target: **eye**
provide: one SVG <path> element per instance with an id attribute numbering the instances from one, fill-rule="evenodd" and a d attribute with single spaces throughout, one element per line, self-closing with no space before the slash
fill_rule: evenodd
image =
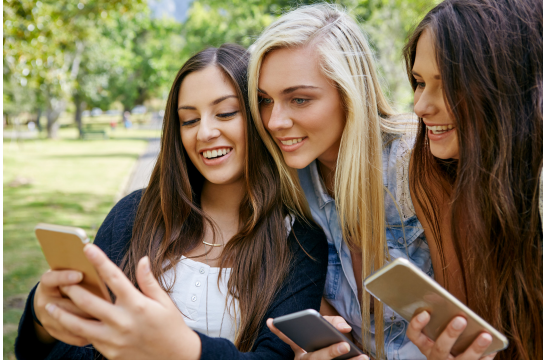
<path id="1" fill-rule="evenodd" d="M 201 120 L 199 119 L 195 119 L 191 120 L 185 121 L 180 125 L 183 126 L 187 126 L 192 125 L 198 122 L 199 121 Z"/>
<path id="2" fill-rule="evenodd" d="M 239 111 L 238 110 L 233 112 L 227 113 L 223 113 L 216 115 L 218 117 L 222 119 L 225 119 L 230 118 L 235 116 Z"/>
<path id="3" fill-rule="evenodd" d="M 294 97 L 293 102 L 298 105 L 302 105 L 308 102 L 310 100 L 306 99 L 299 98 L 295 98 Z"/>
<path id="4" fill-rule="evenodd" d="M 425 83 L 423 82 L 416 82 L 416 87 L 422 89 L 426 88 L 425 87 Z"/>
<path id="5" fill-rule="evenodd" d="M 267 98 L 260 96 L 258 96 L 258 101 L 260 105 L 269 105 L 273 102 L 271 98 Z"/>

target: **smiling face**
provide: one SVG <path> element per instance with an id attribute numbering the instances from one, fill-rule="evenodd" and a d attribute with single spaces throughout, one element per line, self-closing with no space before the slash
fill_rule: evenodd
<path id="1" fill-rule="evenodd" d="M 454 119 L 448 109 L 443 92 L 443 86 L 437 64 L 433 41 L 429 29 L 422 32 L 417 44 L 415 59 L 412 72 L 417 84 L 414 96 L 414 111 L 425 122 L 431 152 L 435 157 L 443 159 L 458 159 L 459 153 L 457 131 L 455 127 Z"/>
<path id="2" fill-rule="evenodd" d="M 262 63 L 259 79 L 258 92 L 260 99 L 260 114 L 264 125 L 280 148 L 288 166 L 300 169 L 305 167 L 316 159 L 329 167 L 334 167 L 337 160 L 342 133 L 345 125 L 345 116 L 339 92 L 333 84 L 322 73 L 317 52 L 308 46 L 303 48 L 286 48 L 273 51 L 266 56 Z"/>
<path id="3" fill-rule="evenodd" d="M 184 148 L 192 162 L 200 173 L 212 184 L 230 184 L 243 179 L 246 149 L 245 132 L 245 122 L 239 100 L 234 87 L 222 71 L 217 66 L 209 66 L 202 70 L 191 73 L 183 79 L 178 98 L 178 113 L 181 125 L 180 130 Z"/>

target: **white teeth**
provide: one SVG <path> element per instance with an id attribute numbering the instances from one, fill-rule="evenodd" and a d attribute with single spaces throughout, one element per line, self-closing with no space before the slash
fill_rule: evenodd
<path id="1" fill-rule="evenodd" d="M 428 129 L 432 131 L 433 134 L 440 134 L 449 130 L 453 129 L 455 127 L 451 124 L 447 124 L 449 125 L 433 126 L 428 126 Z"/>
<path id="2" fill-rule="evenodd" d="M 282 144 L 287 145 L 292 145 L 300 142 L 304 139 L 302 138 L 298 138 L 296 139 L 292 139 L 285 141 L 281 141 Z"/>
<path id="3" fill-rule="evenodd" d="M 225 155 L 231 151 L 231 149 L 229 148 L 222 148 L 224 149 L 219 149 L 208 151 L 203 151 L 202 153 L 203 157 L 207 158 L 207 159 L 219 157 Z"/>

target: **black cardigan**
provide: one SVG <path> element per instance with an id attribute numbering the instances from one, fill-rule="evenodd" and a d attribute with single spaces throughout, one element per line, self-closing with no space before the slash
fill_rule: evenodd
<path id="1" fill-rule="evenodd" d="M 228 339 L 214 338 L 198 333 L 202 343 L 201 359 L 293 359 L 294 355 L 290 348 L 268 329 L 265 323 L 266 319 L 272 318 L 310 308 L 319 310 L 327 269 L 327 242 L 323 231 L 317 228 L 296 220 L 288 238 L 293 254 L 293 258 L 287 277 L 268 310 L 262 322 L 259 334 L 250 353 L 241 353 Z M 18 336 L 15 343 L 15 352 L 17 359 L 94 359 L 97 352 L 91 346 L 83 347 L 72 346 L 59 341 L 51 345 L 45 345 L 37 339 L 34 329 L 31 308 L 36 287 L 30 293 L 19 325 Z M 131 238 L 136 212 L 142 193 L 141 189 L 124 198 L 111 210 L 98 232 L 94 243 L 100 247 L 112 261 L 119 265 Z M 301 245 L 314 259 L 313 261 L 302 249 Z M 296 237 L 301 246 L 296 241 Z"/>

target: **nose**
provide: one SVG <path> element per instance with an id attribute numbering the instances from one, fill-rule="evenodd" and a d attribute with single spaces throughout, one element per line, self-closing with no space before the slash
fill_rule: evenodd
<path id="1" fill-rule="evenodd" d="M 293 126 L 293 122 L 289 116 L 288 112 L 279 105 L 274 104 L 270 115 L 269 120 L 265 126 L 271 131 L 279 131 L 291 128 Z"/>
<path id="2" fill-rule="evenodd" d="M 197 136 L 197 140 L 203 142 L 208 142 L 220 136 L 222 132 L 218 128 L 217 120 L 215 120 L 213 116 L 202 116 L 199 125 Z"/>
<path id="3" fill-rule="evenodd" d="M 429 117 L 437 113 L 438 110 L 435 97 L 431 93 L 425 89 L 418 97 L 415 93 L 414 104 L 414 111 L 419 118 Z"/>

